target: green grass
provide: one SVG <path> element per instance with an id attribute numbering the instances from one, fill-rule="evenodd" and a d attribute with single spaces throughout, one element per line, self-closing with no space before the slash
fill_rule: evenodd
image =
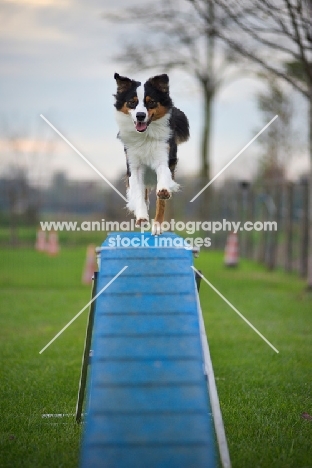
<path id="1" fill-rule="evenodd" d="M 85 256 L 85 249 L 75 250 L 62 250 L 58 257 L 51 258 L 33 251 L 32 250 L 1 251 L 0 270 L 1 300 L 0 329 L 1 353 L 1 376 L 0 398 L 1 416 L 0 431 L 1 435 L 0 467 L 74 467 L 78 465 L 80 430 L 72 417 L 66 420 L 42 419 L 42 413 L 73 413 L 76 401 L 87 314 L 80 317 L 40 356 L 39 352 L 55 335 L 90 299 L 90 288 L 79 284 Z"/>
<path id="2" fill-rule="evenodd" d="M 251 262 L 242 262 L 237 270 L 224 268 L 221 253 L 203 251 L 194 263 L 207 278 L 279 350 L 278 355 L 240 319 L 235 313 L 206 283 L 202 282 L 200 294 L 229 446 L 233 468 L 312 468 L 312 422 L 302 419 L 301 414 L 305 412 L 312 414 L 311 344 L 312 340 L 312 298 L 304 293 L 304 282 L 280 272 L 268 273 L 261 267 Z M 77 426 L 73 418 L 54 420 L 41 419 L 44 413 L 74 413 L 75 407 L 86 323 L 87 312 L 80 317 L 40 356 L 39 352 L 49 341 L 89 300 L 91 288 L 81 285 L 81 275 L 85 258 L 85 247 L 75 248 L 63 248 L 59 256 L 52 258 L 27 249 L 0 250 L 0 283 L 1 305 L 0 320 L 1 366 L 0 404 L 1 412 L 0 435 L 0 466 L 4 468 L 18 467 L 35 468 L 75 468 L 78 464 L 81 427 Z"/>
<path id="3" fill-rule="evenodd" d="M 312 376 L 311 371 L 312 313 L 312 297 L 304 294 L 304 283 L 295 277 L 278 272 L 268 273 L 263 268 L 251 262 L 243 261 L 237 270 L 227 269 L 222 266 L 222 257 L 216 253 L 202 254 L 195 264 L 215 287 L 272 343 L 280 351 L 277 355 L 206 283 L 202 282 L 200 294 L 213 363 L 233 467 L 242 468 L 256 467 L 267 468 L 303 468 L 312 467 L 312 422 L 302 419 L 301 414 L 305 412 L 312 414 Z"/>
<path id="4" fill-rule="evenodd" d="M 74 247 L 83 246 L 89 243 L 94 243 L 99 246 L 106 237 L 105 231 L 68 231 L 64 230 L 62 231 L 58 231 L 58 235 L 61 245 L 65 245 Z M 31 227 L 19 226 L 16 233 L 18 246 L 31 247 L 35 244 L 36 238 L 37 227 Z M 0 226 L 0 248 L 10 246 L 10 229 L 7 227 Z M 79 223 L 83 220 L 77 217 L 72 220 Z M 71 219 L 67 217 L 66 221 L 71 221 Z M 58 216 L 54 220 L 59 221 Z"/>

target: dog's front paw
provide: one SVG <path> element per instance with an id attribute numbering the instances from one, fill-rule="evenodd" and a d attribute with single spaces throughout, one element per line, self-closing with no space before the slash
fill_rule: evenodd
<path id="1" fill-rule="evenodd" d="M 152 232 L 151 230 L 152 235 L 161 235 L 162 233 L 161 223 L 157 221 L 154 221 L 152 227 Z"/>
<path id="2" fill-rule="evenodd" d="M 136 219 L 136 221 L 135 226 L 138 227 L 144 226 L 144 224 L 147 224 L 149 222 L 148 219 L 144 218 L 140 218 Z"/>
<path id="3" fill-rule="evenodd" d="M 171 193 L 166 189 L 162 189 L 157 191 L 157 197 L 161 199 L 169 199 L 171 197 Z"/>

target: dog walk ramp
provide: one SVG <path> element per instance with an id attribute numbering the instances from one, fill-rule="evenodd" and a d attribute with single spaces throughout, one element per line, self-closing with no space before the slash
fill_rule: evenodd
<path id="1" fill-rule="evenodd" d="M 96 300 L 92 345 L 93 352 L 88 390 L 87 406 L 81 454 L 81 468 L 207 468 L 219 466 L 219 458 L 216 442 L 211 408 L 204 371 L 197 292 L 194 277 L 192 251 L 181 248 L 181 238 L 172 234 L 158 237 L 137 233 L 111 233 L 101 247 L 100 266 L 97 285 L 97 293 L 124 267 L 128 267 Z M 159 239 L 167 239 L 165 248 L 158 246 Z"/>

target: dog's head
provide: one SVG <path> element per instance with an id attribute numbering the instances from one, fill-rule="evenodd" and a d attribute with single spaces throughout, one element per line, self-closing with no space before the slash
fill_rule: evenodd
<path id="1" fill-rule="evenodd" d="M 141 132 L 145 132 L 151 123 L 165 116 L 169 111 L 173 104 L 169 94 L 169 77 L 165 74 L 155 76 L 149 79 L 144 85 L 144 91 L 141 87 L 141 83 L 129 78 L 121 76 L 116 72 L 114 76 L 117 83 L 117 92 L 115 95 L 116 100 L 115 105 L 116 109 L 121 112 L 128 115 L 132 118 L 136 131 Z"/>

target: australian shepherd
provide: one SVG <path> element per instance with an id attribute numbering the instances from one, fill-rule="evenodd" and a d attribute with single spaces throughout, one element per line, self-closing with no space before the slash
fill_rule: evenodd
<path id="1" fill-rule="evenodd" d="M 140 82 L 134 80 L 115 73 L 114 77 L 117 83 L 117 92 L 115 96 L 116 117 L 119 128 L 118 138 L 123 142 L 127 164 L 127 208 L 135 214 L 137 227 L 148 221 L 149 189 L 155 185 L 157 198 L 155 219 L 152 228 L 152 233 L 156 235 L 161 233 L 161 225 L 164 220 L 165 204 L 172 194 L 178 190 L 179 186 L 174 180 L 174 174 L 177 163 L 177 145 L 188 140 L 189 136 L 189 124 L 186 115 L 174 106 L 169 94 L 169 79 L 167 74 L 157 75 L 146 81 L 142 90 Z"/>

